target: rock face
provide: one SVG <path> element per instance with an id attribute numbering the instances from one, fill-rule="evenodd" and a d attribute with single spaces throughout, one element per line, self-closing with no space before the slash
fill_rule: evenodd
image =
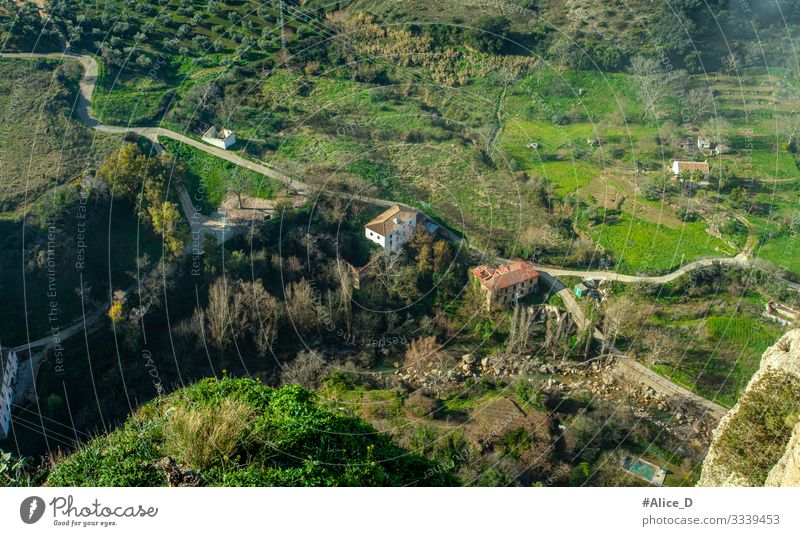
<path id="1" fill-rule="evenodd" d="M 763 354 L 760 367 L 749 383 L 737 404 L 723 418 L 714 432 L 711 446 L 704 462 L 698 486 L 800 486 L 800 329 L 795 329 L 786 334 Z"/>

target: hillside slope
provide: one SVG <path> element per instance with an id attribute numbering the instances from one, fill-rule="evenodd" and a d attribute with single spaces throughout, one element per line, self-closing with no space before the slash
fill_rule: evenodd
<path id="1" fill-rule="evenodd" d="M 763 354 L 760 368 L 753 377 L 736 406 L 721 420 L 704 463 L 699 486 L 800 486 L 800 328 L 789 332 Z"/>
<path id="2" fill-rule="evenodd" d="M 207 379 L 143 406 L 120 429 L 91 441 L 73 454 L 54 463 L 46 482 L 50 486 L 190 486 L 201 485 L 224 486 L 359 486 L 454 485 L 458 482 L 447 473 L 436 469 L 430 461 L 403 450 L 362 420 L 324 408 L 317 397 L 299 386 L 289 386 L 275 391 L 254 380 L 224 378 L 220 380 Z"/>

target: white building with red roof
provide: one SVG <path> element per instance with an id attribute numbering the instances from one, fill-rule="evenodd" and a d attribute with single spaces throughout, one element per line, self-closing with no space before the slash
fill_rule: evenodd
<path id="1" fill-rule="evenodd" d="M 681 171 L 686 171 L 690 172 L 695 171 L 699 171 L 703 173 L 706 178 L 709 173 L 709 165 L 707 161 L 702 162 L 692 161 L 675 161 L 673 161 L 672 170 L 675 177 L 677 178 Z"/>

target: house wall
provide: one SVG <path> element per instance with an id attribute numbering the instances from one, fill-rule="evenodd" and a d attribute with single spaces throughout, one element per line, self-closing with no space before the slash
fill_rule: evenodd
<path id="1" fill-rule="evenodd" d="M 4 368 L 3 372 L 2 385 L 0 385 L 0 438 L 7 437 L 9 430 L 11 418 L 11 412 L 18 365 L 18 360 L 15 352 L 9 352 L 1 364 Z"/>
<path id="2" fill-rule="evenodd" d="M 365 237 L 371 241 L 392 252 L 397 252 L 415 233 L 417 217 L 415 216 L 408 222 L 402 223 L 391 233 L 387 236 L 382 235 L 369 229 L 365 229 Z"/>
<path id="3" fill-rule="evenodd" d="M 412 236 L 416 227 L 416 215 L 409 222 L 401 223 L 387 238 L 386 247 L 390 249 L 393 252 L 397 252 Z"/>
<path id="4" fill-rule="evenodd" d="M 382 247 L 385 247 L 385 237 L 378 233 L 372 231 L 368 229 L 365 229 L 365 234 L 366 238 Z"/>
<path id="5" fill-rule="evenodd" d="M 228 138 L 223 139 L 206 137 L 205 136 L 202 138 L 205 142 L 217 147 L 224 149 L 228 149 L 228 148 L 236 143 L 235 134 L 231 134 Z"/>
<path id="6" fill-rule="evenodd" d="M 495 292 L 491 292 L 483 286 L 484 291 L 487 295 L 487 306 L 490 308 L 503 307 L 519 299 L 523 298 L 536 290 L 538 283 L 538 278 L 536 278 L 503 288 Z"/>

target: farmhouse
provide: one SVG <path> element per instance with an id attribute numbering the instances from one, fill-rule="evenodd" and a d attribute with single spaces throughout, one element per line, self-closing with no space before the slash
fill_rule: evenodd
<path id="1" fill-rule="evenodd" d="M 12 351 L 5 352 L 0 348 L 0 439 L 5 439 L 8 435 L 11 419 L 11 413 L 13 401 L 14 389 L 17 375 L 18 361 L 16 353 Z"/>
<path id="2" fill-rule="evenodd" d="M 523 262 L 515 262 L 508 265 L 502 265 L 497 268 L 493 268 L 486 265 L 481 265 L 470 270 L 473 280 L 478 283 L 485 296 L 487 308 L 502 307 L 529 294 L 535 290 L 538 284 L 539 274 L 530 264 Z"/>
<path id="3" fill-rule="evenodd" d="M 385 249 L 390 252 L 396 252 L 415 234 L 419 213 L 410 209 L 402 208 L 397 204 L 385 211 L 365 225 L 365 236 Z"/>
<path id="4" fill-rule="evenodd" d="M 212 126 L 202 137 L 202 140 L 212 145 L 219 147 L 223 149 L 227 149 L 236 143 L 236 139 L 235 135 L 231 130 L 225 129 L 218 129 Z"/>
<path id="5" fill-rule="evenodd" d="M 706 178 L 709 173 L 709 166 L 707 161 L 702 162 L 688 161 L 677 161 L 673 161 L 672 167 L 673 175 L 677 178 L 681 171 L 686 171 L 691 172 L 696 170 L 702 172 Z"/>

